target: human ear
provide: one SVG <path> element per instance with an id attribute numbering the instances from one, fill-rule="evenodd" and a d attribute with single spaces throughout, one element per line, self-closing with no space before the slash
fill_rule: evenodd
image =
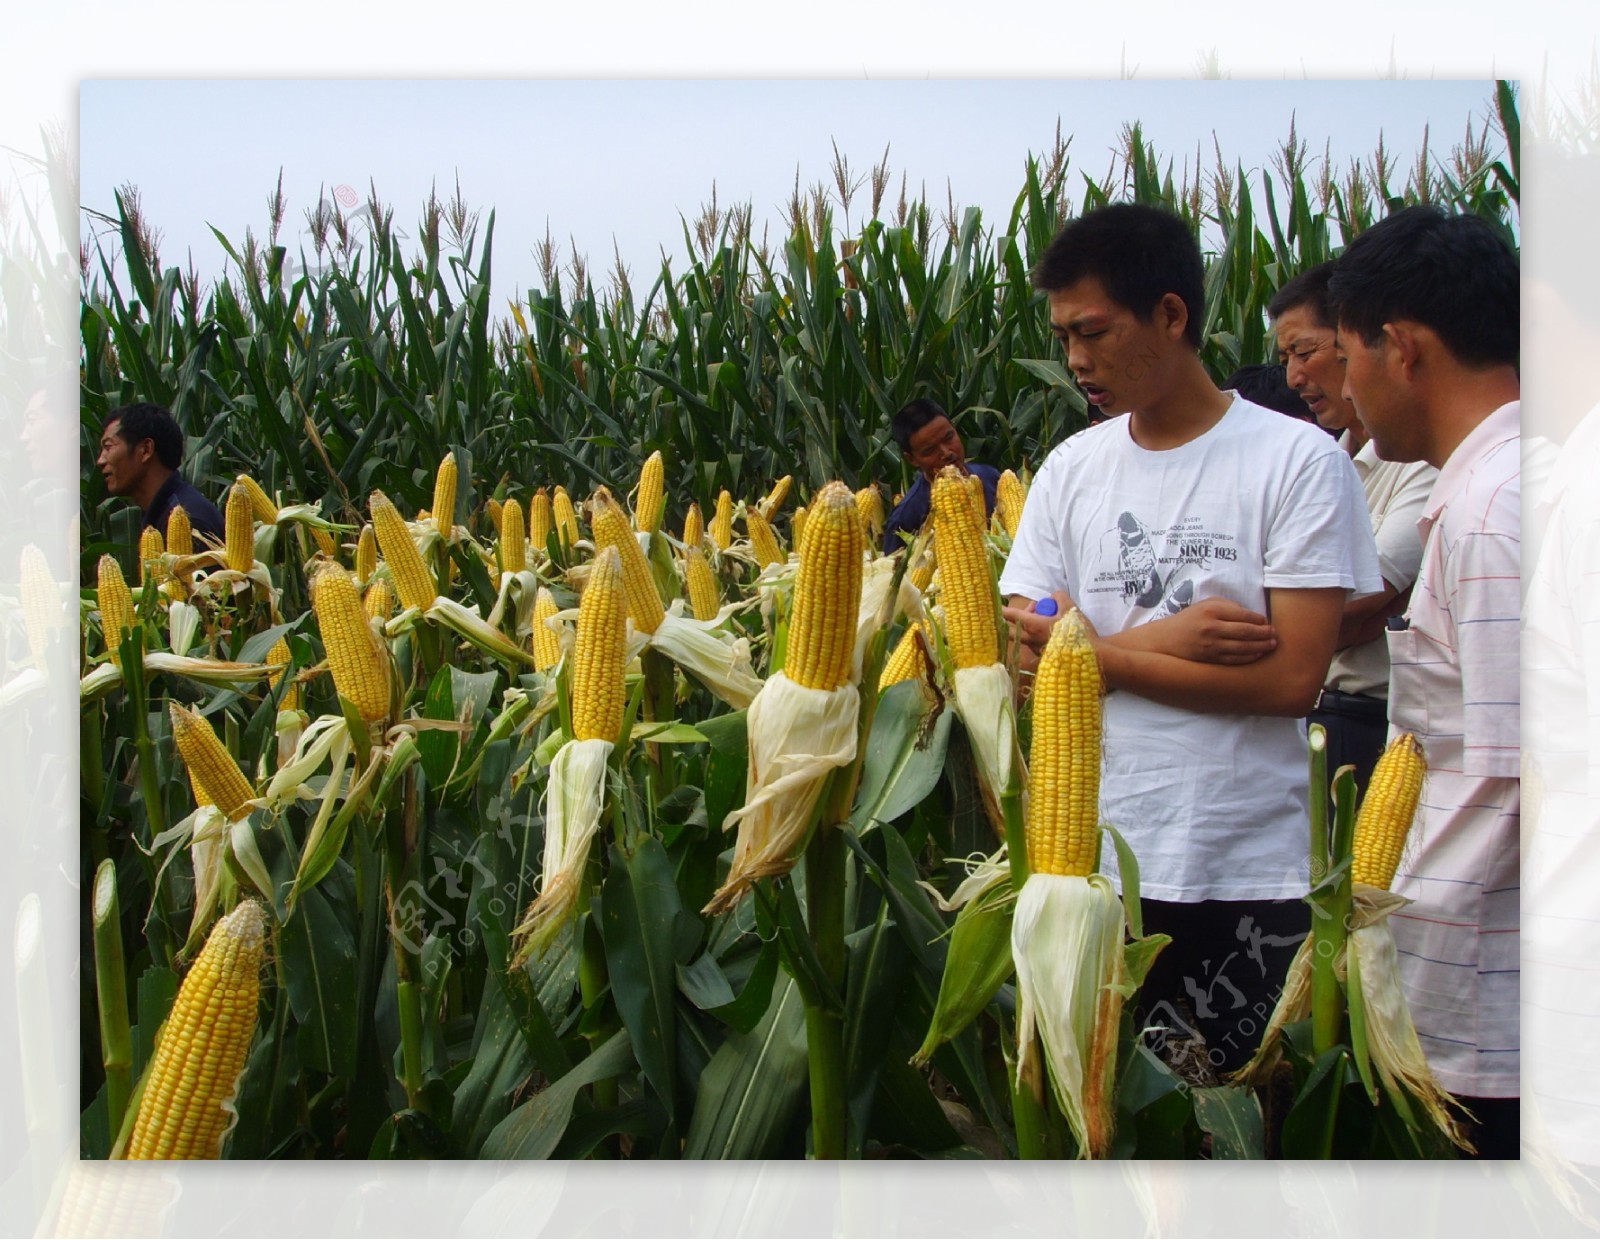
<path id="1" fill-rule="evenodd" d="M 1386 345 L 1391 349 L 1399 362 L 1402 374 L 1409 379 L 1421 359 L 1422 343 L 1413 324 L 1402 323 L 1385 323 L 1382 328 Z"/>
<path id="2" fill-rule="evenodd" d="M 1188 307 L 1181 297 L 1174 293 L 1167 293 L 1162 296 L 1159 308 L 1167 334 L 1176 340 L 1185 334 L 1188 317 Z"/>

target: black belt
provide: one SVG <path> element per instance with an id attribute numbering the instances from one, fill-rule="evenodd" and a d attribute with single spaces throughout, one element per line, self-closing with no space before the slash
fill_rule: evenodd
<path id="1" fill-rule="evenodd" d="M 1312 713 L 1321 713 L 1359 720 L 1387 721 L 1387 703 L 1382 699 L 1360 694 L 1351 694 L 1323 688 L 1320 692 Z"/>

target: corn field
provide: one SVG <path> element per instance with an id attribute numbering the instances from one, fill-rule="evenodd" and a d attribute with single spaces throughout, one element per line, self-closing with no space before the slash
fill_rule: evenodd
<path id="1" fill-rule="evenodd" d="M 1029 161 L 1011 216 L 995 229 L 974 210 L 887 197 L 888 169 L 873 170 L 868 222 L 842 236 L 822 189 L 795 196 L 780 246 L 751 236 L 749 210 L 708 208 L 683 237 L 690 261 L 637 293 L 620 270 L 600 292 L 579 264 L 507 307 L 490 302 L 494 218 L 430 200 L 408 257 L 375 190 L 366 232 L 325 214 L 312 221 L 316 266 L 287 279 L 280 193 L 266 242 L 224 240 L 232 270 L 212 286 L 160 260 L 156 228 L 126 191 L 108 233 L 83 253 L 81 594 L 83 1156 L 287 1158 L 1264 1157 L 1268 1126 L 1248 1088 L 1192 1086 L 1138 1041 L 1127 1017 L 1100 1032 L 1112 1108 L 1101 1127 L 1079 1123 L 1050 1068 L 1030 1086 L 1017 1065 L 1041 1054 L 1023 1023 L 1012 916 L 1025 880 L 1087 878 L 1098 841 L 1042 868 L 1021 811 L 1031 748 L 1069 746 L 1032 697 L 1003 728 L 971 704 L 957 670 L 990 669 L 1009 703 L 1017 669 L 994 594 L 1023 488 L 989 520 L 960 494 L 935 496 L 935 527 L 971 533 L 879 556 L 874 523 L 911 478 L 887 427 L 902 403 L 928 395 L 951 411 L 972 459 L 1027 471 L 1086 418 L 1027 272 L 1065 219 L 1113 200 L 1166 204 L 1187 219 L 1208 252 L 1202 359 L 1216 379 L 1272 356 L 1264 307 L 1280 286 L 1401 203 L 1435 201 L 1517 234 L 1517 100 L 1502 84 L 1493 125 L 1407 171 L 1379 151 L 1340 174 L 1291 132 L 1271 171 L 1163 160 L 1134 125 L 1105 176 L 1077 175 L 1065 144 Z M 226 547 L 141 542 L 137 509 L 107 496 L 93 462 L 106 412 L 132 400 L 166 405 L 187 434 L 185 477 L 229 509 Z M 1282 1133 L 1282 1155 L 1438 1155 L 1438 1142 L 1394 1122 L 1309 1122 L 1365 1083 L 1312 1070 L 1333 1051 L 1311 1021 L 1284 1039 L 1306 1085 Z M 1140 937 L 1135 863 L 1113 919 L 1134 987 L 1159 944 Z"/>

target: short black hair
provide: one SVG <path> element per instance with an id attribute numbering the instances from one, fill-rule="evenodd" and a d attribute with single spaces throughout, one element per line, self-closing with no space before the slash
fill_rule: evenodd
<path id="1" fill-rule="evenodd" d="M 165 467 L 175 471 L 181 466 L 184 442 L 184 435 L 167 409 L 153 403 L 139 402 L 115 408 L 107 414 L 102 430 L 102 436 L 114 422 L 118 424 L 118 434 L 132 449 L 147 439 L 152 440 L 158 457 Z"/>
<path id="2" fill-rule="evenodd" d="M 1198 242 L 1186 221 L 1170 211 L 1143 204 L 1113 204 L 1090 212 L 1068 223 L 1046 249 L 1031 273 L 1034 288 L 1055 293 L 1091 276 L 1099 280 L 1110 297 L 1133 312 L 1142 321 L 1149 321 L 1166 293 L 1177 294 L 1189 312 L 1184 337 L 1199 351 L 1204 307 L 1204 267 Z"/>
<path id="3" fill-rule="evenodd" d="M 1410 320 L 1430 328 L 1459 363 L 1472 367 L 1518 365 L 1520 353 L 1520 269 L 1515 253 L 1489 223 L 1473 215 L 1449 214 L 1434 206 L 1418 205 L 1398 211 L 1354 238 L 1339 258 L 1329 289 L 1340 330 L 1352 332 L 1371 348 L 1380 342 L 1384 324 Z"/>
<path id="4" fill-rule="evenodd" d="M 931 399 L 920 398 L 911 401 L 898 410 L 891 422 L 891 434 L 904 455 L 910 455 L 912 436 L 935 419 L 948 416 L 944 408 Z"/>
<path id="5" fill-rule="evenodd" d="M 1298 274 L 1285 283 L 1267 304 L 1268 319 L 1275 320 L 1290 311 L 1302 307 L 1308 308 L 1319 325 L 1331 329 L 1337 326 L 1331 300 L 1328 292 L 1330 280 L 1336 267 L 1336 260 L 1328 260 Z"/>
<path id="6" fill-rule="evenodd" d="M 1244 366 L 1234 371 L 1222 385 L 1224 389 L 1237 391 L 1240 396 L 1258 405 L 1307 421 L 1316 421 L 1313 412 L 1300 396 L 1287 383 L 1285 365 L 1268 363 Z"/>

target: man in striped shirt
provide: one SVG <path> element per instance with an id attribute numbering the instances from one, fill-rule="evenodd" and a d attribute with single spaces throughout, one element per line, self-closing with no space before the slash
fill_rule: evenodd
<path id="1" fill-rule="evenodd" d="M 1435 1078 L 1477 1116 L 1475 1142 L 1484 1158 L 1519 1156 L 1520 495 L 1519 280 L 1517 260 L 1501 237 L 1483 220 L 1416 206 L 1397 213 L 1357 237 L 1341 256 L 1329 287 L 1338 312 L 1337 347 L 1346 364 L 1345 390 L 1383 461 L 1426 461 L 1441 471 L 1418 523 L 1425 548 L 1409 609 L 1389 622 L 1391 732 L 1414 732 L 1426 752 L 1430 776 L 1394 890 L 1414 901 L 1391 918 L 1407 1000 Z"/>

